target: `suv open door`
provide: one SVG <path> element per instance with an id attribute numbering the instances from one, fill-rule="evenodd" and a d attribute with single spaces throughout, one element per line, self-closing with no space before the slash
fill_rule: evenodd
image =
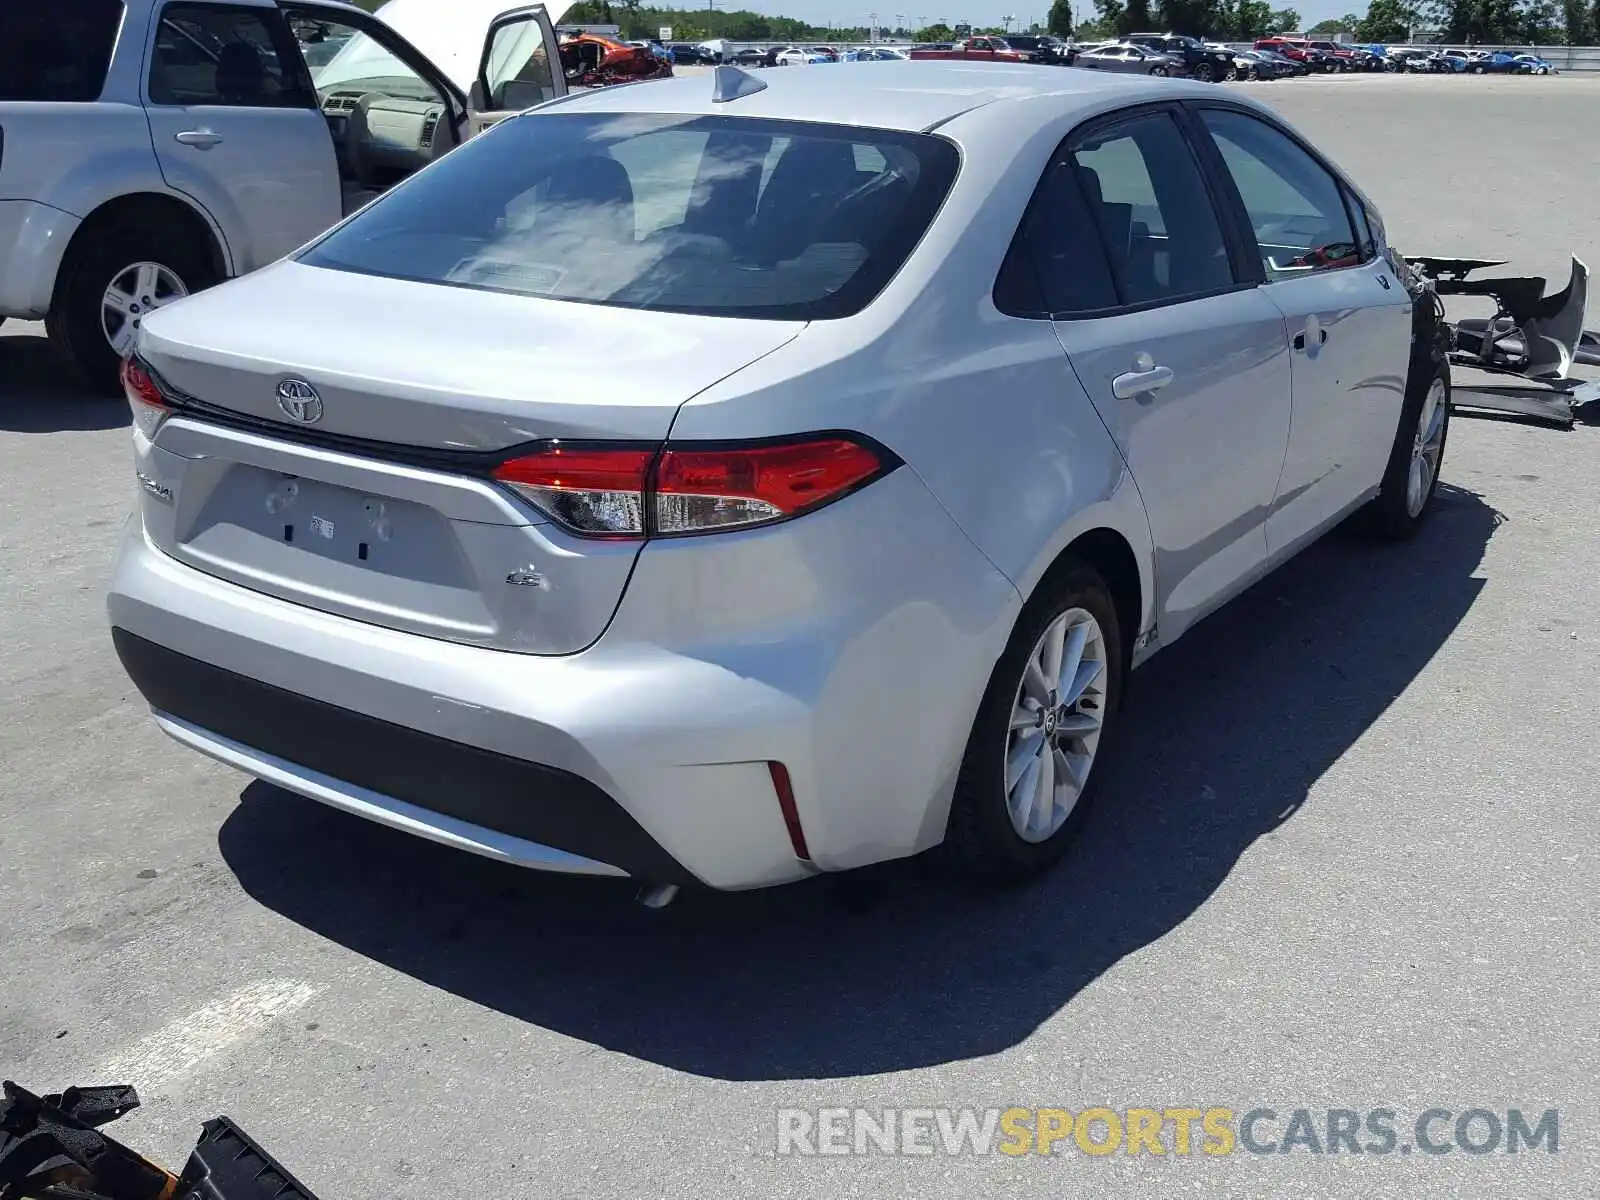
<path id="1" fill-rule="evenodd" d="M 550 0 L 546 3 L 507 8 L 508 0 L 387 0 L 375 16 L 424 54 L 467 100 L 470 136 L 527 107 L 566 94 L 567 86 L 560 62 L 558 41 L 554 27 L 571 5 L 571 0 Z"/>
<path id="2" fill-rule="evenodd" d="M 533 106 L 566 94 L 567 86 L 556 36 L 546 5 L 534 4 L 501 13 L 491 22 L 484 43 L 477 76 L 469 93 L 471 133 L 475 134 L 508 117 Z"/>

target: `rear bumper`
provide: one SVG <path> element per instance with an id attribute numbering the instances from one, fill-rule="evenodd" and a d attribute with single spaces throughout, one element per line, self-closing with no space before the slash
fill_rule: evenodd
<path id="1" fill-rule="evenodd" d="M 59 270 L 69 242 L 81 222 L 78 217 L 47 205 L 28 200 L 0 200 L 0 317 L 38 319 L 48 314 Z"/>
<path id="2" fill-rule="evenodd" d="M 162 729 L 184 744 L 275 784 L 365 817 L 485 855 L 542 869 L 586 874 L 629 875 L 664 883 L 698 883 L 603 790 L 574 774 L 419 732 L 268 685 L 173 651 L 121 629 L 113 629 L 113 643 L 124 668 L 151 706 Z"/>
<path id="3" fill-rule="evenodd" d="M 1021 604 L 1014 587 L 972 545 L 905 467 L 856 496 L 800 520 L 742 534 L 653 542 L 642 550 L 626 594 L 604 637 L 582 653 L 542 656 L 448 642 L 308 608 L 209 575 L 159 552 L 136 517 L 128 524 L 107 603 L 118 651 L 167 732 L 197 749 L 288 789 L 452 845 L 546 869 L 633 874 L 659 883 L 688 879 L 721 889 L 760 887 L 919 852 L 942 840 L 950 795 L 977 704 Z M 810 858 L 797 858 L 768 764 L 786 766 Z"/>

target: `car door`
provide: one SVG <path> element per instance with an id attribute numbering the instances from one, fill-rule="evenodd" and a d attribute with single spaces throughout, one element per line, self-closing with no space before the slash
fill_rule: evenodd
<path id="1" fill-rule="evenodd" d="M 255 269 L 295 249 L 339 220 L 342 215 L 337 161 L 313 93 L 309 90 L 288 23 L 271 0 L 231 0 L 227 4 L 171 0 L 160 5 L 146 47 L 145 110 L 156 157 L 165 183 L 200 203 L 222 226 L 238 274 Z"/>
<path id="2" fill-rule="evenodd" d="M 509 10 L 494 18 L 485 40 L 478 75 L 469 97 L 472 130 L 475 134 L 527 108 L 565 95 L 568 89 L 557 37 L 543 4 Z"/>
<path id="3" fill-rule="evenodd" d="M 1379 252 L 1363 213 L 1359 235 L 1351 205 L 1358 203 L 1325 162 L 1280 126 L 1253 112 L 1208 104 L 1198 109 L 1199 120 L 1216 149 L 1231 197 L 1260 262 L 1262 293 L 1285 314 L 1292 352 L 1292 432 L 1268 528 L 1268 543 L 1275 556 L 1294 550 L 1374 492 L 1384 473 L 1400 416 L 1411 335 L 1411 299 Z"/>
<path id="4" fill-rule="evenodd" d="M 295 38 L 324 117 L 327 134 L 336 149 L 344 213 L 353 212 L 388 188 L 458 146 L 468 134 L 467 99 L 439 68 L 387 24 L 349 5 L 318 0 L 286 0 L 281 5 Z"/>
<path id="5" fill-rule="evenodd" d="M 1219 210 L 1177 108 L 1159 105 L 1093 122 L 1065 142 L 1050 182 L 1059 231 L 1058 248 L 1040 258 L 1057 336 L 1092 403 L 1122 452 L 1145 504 L 1154 541 L 1157 599 L 1164 640 L 1177 635 L 1255 577 L 1267 559 L 1264 524 L 1276 487 L 1288 439 L 1290 370 L 1283 315 L 1244 275 L 1247 260 Z"/>

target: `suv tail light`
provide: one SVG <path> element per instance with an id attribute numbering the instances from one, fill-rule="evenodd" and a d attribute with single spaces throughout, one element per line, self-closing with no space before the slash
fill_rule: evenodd
<path id="1" fill-rule="evenodd" d="M 492 474 L 571 532 L 594 537 L 632 538 L 697 534 L 769 524 L 812 511 L 861 488 L 900 464 L 890 453 L 847 434 L 826 434 L 768 443 L 695 444 L 661 449 L 603 445 L 554 446 L 502 463 Z"/>
<path id="2" fill-rule="evenodd" d="M 146 439 L 152 439 L 172 410 L 148 369 L 136 358 L 131 356 L 123 361 L 121 369 L 121 380 L 125 396 L 130 406 L 134 426 Z"/>

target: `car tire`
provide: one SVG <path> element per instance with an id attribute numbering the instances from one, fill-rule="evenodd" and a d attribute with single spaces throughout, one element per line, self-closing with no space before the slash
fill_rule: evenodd
<path id="1" fill-rule="evenodd" d="M 1164 67 L 1158 66 L 1151 68 L 1149 74 L 1154 77 L 1167 77 L 1169 73 L 1168 69 Z"/>
<path id="2" fill-rule="evenodd" d="M 1190 75 L 1195 81 L 1208 83 L 1216 80 L 1216 70 L 1213 65 L 1208 62 L 1202 62 L 1195 65 Z"/>
<path id="3" fill-rule="evenodd" d="M 114 283 L 139 264 L 151 264 L 170 274 L 164 296 L 176 299 L 169 281 L 176 280 L 180 294 L 191 294 L 219 282 L 204 250 L 172 224 L 143 217 L 112 220 L 84 233 L 69 249 L 46 322 L 46 332 L 54 357 L 83 383 L 95 389 L 115 390 L 122 358 L 111 344 L 105 324 L 107 295 Z"/>
<path id="4" fill-rule="evenodd" d="M 1001 885 L 1022 883 L 1058 861 L 1081 831 L 1102 782 L 1125 687 L 1124 643 L 1113 596 L 1101 575 L 1086 563 L 1066 558 L 1051 571 L 1022 612 L 992 674 L 975 719 L 955 787 L 944 847 L 947 862 L 958 874 L 973 881 Z M 1035 699 L 1045 680 L 1029 667 L 1050 650 L 1044 642 L 1060 628 L 1061 661 L 1044 704 Z M 1082 771 L 1079 788 L 1060 797 L 1037 773 L 1049 770 L 1053 781 L 1058 766 L 1063 772 Z M 1050 801 L 1051 813 L 1032 809 L 1038 825 L 1025 836 L 1026 815 L 1012 813 L 1035 795 Z M 1040 725 L 1014 729 L 1014 716 L 1032 705 Z M 1076 697 L 1059 680 L 1070 671 L 1080 680 L 1093 676 Z M 1007 789 L 1009 761 L 1020 761 L 1020 774 Z M 1036 740 L 1039 749 L 1030 757 L 1026 746 Z M 1077 642 L 1079 667 L 1069 661 Z M 1082 732 L 1097 721 L 1093 735 Z"/>
<path id="5" fill-rule="evenodd" d="M 1423 347 L 1414 352 L 1397 432 L 1378 495 L 1358 514 L 1361 530 L 1382 540 L 1404 540 L 1416 534 L 1432 511 L 1444 459 L 1452 413 L 1450 365 L 1433 347 Z M 1427 464 L 1419 468 L 1419 456 Z M 1425 476 L 1418 482 L 1419 469 Z"/>

